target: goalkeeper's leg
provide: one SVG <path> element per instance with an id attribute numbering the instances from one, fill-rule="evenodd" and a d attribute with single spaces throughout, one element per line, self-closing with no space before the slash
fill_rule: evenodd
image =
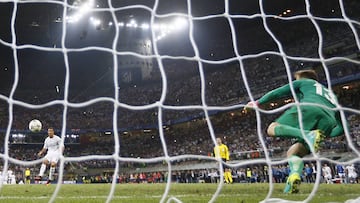
<path id="1" fill-rule="evenodd" d="M 304 143 L 307 148 L 310 152 L 318 152 L 320 147 L 321 142 L 324 140 L 325 136 L 323 132 L 319 130 L 311 130 L 313 131 L 304 130 L 305 135 L 307 140 L 309 141 L 310 145 L 306 144 L 305 138 L 303 136 L 301 129 L 287 125 L 281 124 L 276 122 L 272 122 L 269 126 L 267 131 L 270 136 L 280 137 L 289 138 L 295 138 Z"/>
<path id="2" fill-rule="evenodd" d="M 274 122 L 270 124 L 267 130 L 268 135 L 271 136 L 287 138 L 295 138 L 304 144 L 305 147 L 311 152 L 315 152 L 315 153 L 319 150 L 320 144 L 323 140 L 329 133 L 335 124 L 334 119 L 330 117 L 325 113 L 317 108 L 307 107 L 302 107 L 301 111 L 302 117 L 302 122 L 303 132 L 300 128 L 299 118 L 298 111 L 296 107 L 292 107 L 283 114 Z"/>
<path id="3" fill-rule="evenodd" d="M 288 151 L 287 153 L 288 161 L 290 168 L 290 173 L 285 186 L 284 193 L 297 193 L 299 190 L 298 186 L 300 185 L 301 181 L 300 174 L 301 176 L 304 166 L 304 164 L 302 158 L 301 158 L 309 153 L 309 150 L 301 143 L 297 143 L 293 145 L 292 145 Z"/>

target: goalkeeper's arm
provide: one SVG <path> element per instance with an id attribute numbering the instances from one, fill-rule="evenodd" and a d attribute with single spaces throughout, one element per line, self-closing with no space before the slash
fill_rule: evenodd
<path id="1" fill-rule="evenodd" d="M 276 99 L 285 98 L 291 95 L 291 89 L 289 84 L 287 84 L 283 86 L 275 89 L 269 92 L 264 95 L 258 100 L 255 100 L 253 103 L 252 101 L 247 104 L 244 108 L 245 112 L 249 109 L 256 107 L 259 107 L 259 105 L 262 105 L 269 102 L 276 100 Z M 299 88 L 301 81 L 294 81 L 292 84 L 295 91 Z"/>

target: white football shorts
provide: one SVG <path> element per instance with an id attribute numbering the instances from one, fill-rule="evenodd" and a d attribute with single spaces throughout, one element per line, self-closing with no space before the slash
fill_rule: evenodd
<path id="1" fill-rule="evenodd" d="M 48 152 L 46 156 L 45 155 L 45 159 L 47 159 L 50 163 L 53 162 L 57 163 L 59 159 L 61 154 L 58 152 Z"/>

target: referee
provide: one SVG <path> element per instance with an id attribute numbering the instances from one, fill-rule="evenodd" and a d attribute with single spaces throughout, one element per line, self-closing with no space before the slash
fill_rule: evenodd
<path id="1" fill-rule="evenodd" d="M 29 168 L 26 168 L 25 173 L 25 182 L 26 184 L 30 184 L 30 178 L 31 172 Z"/>
<path id="2" fill-rule="evenodd" d="M 222 161 L 224 172 L 224 178 L 226 183 L 229 184 L 233 183 L 233 181 L 230 168 L 225 164 L 228 160 L 229 162 L 229 154 L 228 147 L 224 144 L 222 142 L 221 138 L 217 137 L 219 138 L 216 138 L 217 145 L 214 148 L 214 154 L 216 158 L 220 158 L 219 157 L 223 160 Z"/>

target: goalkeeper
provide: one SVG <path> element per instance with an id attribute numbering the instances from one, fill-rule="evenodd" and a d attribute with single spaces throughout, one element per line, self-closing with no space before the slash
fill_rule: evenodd
<path id="1" fill-rule="evenodd" d="M 292 84 L 298 100 L 301 104 L 300 108 L 302 119 L 302 125 L 305 137 L 304 139 L 300 126 L 298 115 L 298 110 L 295 105 L 283 113 L 276 121 L 271 123 L 266 131 L 269 136 L 288 138 L 296 138 L 297 142 L 290 147 L 287 152 L 287 156 L 290 167 L 290 172 L 285 186 L 284 193 L 294 193 L 298 192 L 298 186 L 301 182 L 300 176 L 303 170 L 304 164 L 301 158 L 309 154 L 318 152 L 320 143 L 326 136 L 331 137 L 339 136 L 343 134 L 343 128 L 339 112 L 330 109 L 336 108 L 337 99 L 335 95 L 317 81 L 318 77 L 315 71 L 311 70 L 304 70 L 295 72 L 294 76 L 296 80 L 292 82 Z M 252 107 L 260 105 L 286 97 L 291 96 L 291 89 L 289 84 L 283 86 L 271 91 L 263 96 L 258 101 L 250 102 L 246 105 L 245 110 Z M 312 105 L 307 105 L 303 103 L 314 103 L 328 108 Z"/>

